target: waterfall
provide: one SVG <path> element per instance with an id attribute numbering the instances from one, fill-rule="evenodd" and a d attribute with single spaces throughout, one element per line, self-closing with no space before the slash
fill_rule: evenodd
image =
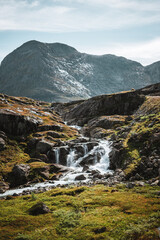
<path id="1" fill-rule="evenodd" d="M 70 143 L 70 145 L 58 147 L 53 148 L 52 151 L 54 151 L 55 161 L 58 165 L 60 162 L 60 157 L 62 158 L 63 157 L 59 155 L 61 154 L 65 156 L 63 156 L 66 160 L 66 165 L 72 169 L 64 174 L 59 180 L 55 181 L 52 184 L 51 182 L 39 183 L 29 186 L 31 187 L 26 188 L 10 190 L 6 191 L 4 194 L 0 194 L 0 197 L 7 195 L 11 195 L 15 193 L 21 193 L 25 190 L 34 190 L 40 187 L 54 186 L 61 185 L 69 184 L 73 184 L 79 180 L 75 178 L 81 175 L 83 175 L 84 176 L 82 181 L 85 182 L 92 181 L 93 177 L 91 173 L 95 170 L 101 174 L 103 175 L 107 172 L 113 173 L 111 172 L 113 171 L 108 170 L 109 164 L 109 155 L 110 149 L 108 140 L 90 139 L 82 137 L 78 143 L 78 139 Z M 64 152 L 59 149 L 64 148 L 68 149 L 70 146 L 70 150 L 66 157 L 65 153 L 69 151 Z M 87 166 L 88 170 L 87 171 L 83 170 L 83 166 Z M 74 127 L 76 126 L 71 126 Z"/>
<path id="2" fill-rule="evenodd" d="M 88 149 L 87 144 L 84 144 L 82 145 L 84 150 L 84 154 L 85 156 L 88 152 Z"/>
<path id="3" fill-rule="evenodd" d="M 69 167 L 73 167 L 74 165 L 74 160 L 76 153 L 75 155 L 75 150 L 73 149 L 71 149 L 70 152 L 67 157 L 67 166 Z"/>
<path id="4" fill-rule="evenodd" d="M 55 152 L 55 156 L 56 164 L 60 164 L 59 163 L 60 149 L 58 148 L 57 148 L 53 151 Z"/>

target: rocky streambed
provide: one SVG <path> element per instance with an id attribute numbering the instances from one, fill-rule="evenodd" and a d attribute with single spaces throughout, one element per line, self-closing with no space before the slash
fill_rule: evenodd
<path id="1" fill-rule="evenodd" d="M 41 192 L 59 186 L 67 186 L 72 184 L 81 185 L 89 185 L 94 183 L 98 183 L 106 182 L 108 178 L 113 175 L 113 171 L 109 170 L 109 158 L 110 146 L 109 142 L 105 139 L 94 139 L 81 136 L 75 140 L 68 141 L 58 147 L 52 147 L 48 152 L 48 157 L 50 164 L 50 168 L 54 169 L 54 171 L 58 173 L 53 180 L 46 181 L 41 183 L 31 184 L 27 184 L 23 185 L 18 188 L 8 190 L 0 194 L 0 197 L 4 197 L 8 195 L 12 195 L 27 194 L 33 192 Z M 26 165 L 22 164 L 14 167 L 12 171 L 16 182 L 21 180 L 16 178 L 23 178 L 28 170 Z M 47 166 L 44 170 L 44 174 L 47 173 Z M 77 126 L 71 126 L 77 129 L 81 129 Z"/>

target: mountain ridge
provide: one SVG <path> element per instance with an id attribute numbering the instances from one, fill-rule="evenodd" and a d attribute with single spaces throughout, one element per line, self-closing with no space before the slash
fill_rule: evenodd
<path id="1" fill-rule="evenodd" d="M 35 99 L 53 102 L 58 101 L 63 102 L 72 100 L 85 99 L 98 95 L 113 93 L 115 92 L 141 88 L 151 84 L 159 82 L 160 78 L 160 62 L 154 63 L 145 67 L 139 63 L 120 56 L 120 57 L 110 54 L 105 54 L 100 56 L 83 53 L 78 52 L 76 49 L 68 45 L 60 43 L 44 43 L 32 40 L 25 43 L 6 56 L 2 62 L 0 68 L 0 92 L 11 95 L 18 96 L 23 96 L 30 97 Z"/>

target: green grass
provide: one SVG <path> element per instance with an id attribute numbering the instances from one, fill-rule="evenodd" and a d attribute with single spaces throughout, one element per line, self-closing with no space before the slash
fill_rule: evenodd
<path id="1" fill-rule="evenodd" d="M 65 189 L 59 189 L 59 188 L 40 194 L 34 194 L 27 196 L 17 197 L 10 200 L 0 200 L 0 240 L 11 239 L 46 240 L 56 239 L 61 240 L 90 240 L 94 239 L 131 240 L 147 240 L 151 239 L 155 240 L 159 240 L 157 229 L 160 225 L 160 208 L 158 195 L 159 187 L 151 187 L 135 188 L 130 190 L 121 185 L 117 186 L 117 192 L 111 193 L 112 188 L 106 187 L 102 185 L 98 185 L 93 187 L 84 187 Z M 40 201 L 44 202 L 50 209 L 52 213 L 36 216 L 32 216 L 28 214 L 28 209 Z M 97 233 L 97 229 L 101 229 L 105 227 L 105 230 L 101 233 Z"/>

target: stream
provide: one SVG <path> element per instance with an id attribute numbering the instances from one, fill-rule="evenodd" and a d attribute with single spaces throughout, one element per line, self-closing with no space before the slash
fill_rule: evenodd
<path id="1" fill-rule="evenodd" d="M 0 197 L 4 197 L 9 195 L 18 194 L 27 194 L 28 191 L 43 190 L 44 187 L 46 191 L 56 186 L 58 187 L 67 185 L 71 184 L 88 183 L 93 180 L 93 173 L 103 176 L 108 173 L 112 174 L 112 171 L 108 169 L 109 165 L 109 158 L 110 146 L 108 141 L 103 139 L 91 139 L 81 136 L 83 141 L 78 142 L 69 146 L 63 148 L 69 148 L 69 151 L 66 157 L 66 165 L 71 170 L 65 173 L 64 173 L 62 177 L 58 180 L 52 180 L 36 184 L 32 184 L 28 187 L 24 187 L 15 189 L 11 189 L 0 195 Z M 61 152 L 61 147 L 57 147 L 53 149 L 55 156 L 56 164 L 63 164 L 60 162 Z M 78 129 L 80 131 L 80 126 L 69 126 Z"/>

